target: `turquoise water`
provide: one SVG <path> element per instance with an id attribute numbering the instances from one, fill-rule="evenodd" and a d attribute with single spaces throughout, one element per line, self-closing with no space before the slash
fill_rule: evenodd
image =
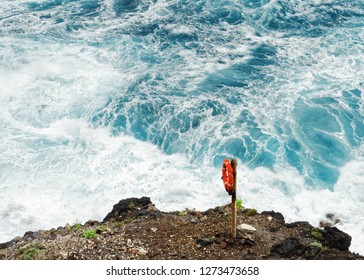
<path id="1" fill-rule="evenodd" d="M 354 235 L 352 249 L 363 253 L 364 215 L 364 124 L 363 120 L 364 60 L 364 3 L 360 1 L 268 1 L 235 1 L 89 0 L 15 1 L 5 0 L 0 3 L 0 139 L 0 240 L 4 241 L 27 230 L 57 226 L 72 221 L 103 217 L 121 197 L 149 195 L 160 209 L 171 210 L 187 207 L 203 209 L 230 201 L 220 181 L 220 167 L 225 157 L 238 157 L 239 194 L 246 205 L 262 210 L 282 211 L 288 219 L 305 219 L 316 225 L 328 213 L 333 213 L 342 220 L 341 228 Z"/>

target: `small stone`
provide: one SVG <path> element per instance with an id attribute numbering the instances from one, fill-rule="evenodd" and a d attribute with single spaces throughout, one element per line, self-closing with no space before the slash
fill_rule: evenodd
<path id="1" fill-rule="evenodd" d="M 198 244 L 204 247 L 209 245 L 213 243 L 213 241 L 208 238 L 204 238 L 202 239 L 198 239 L 197 242 Z"/>
<path id="2" fill-rule="evenodd" d="M 158 229 L 156 228 L 151 228 L 150 230 L 155 233 L 156 233 Z"/>
<path id="3" fill-rule="evenodd" d="M 60 251 L 60 255 L 65 259 L 67 259 L 68 255 L 68 253 L 64 251 Z"/>
<path id="4" fill-rule="evenodd" d="M 12 240 L 16 243 L 20 242 L 22 238 L 19 236 L 16 237 Z"/>
<path id="5" fill-rule="evenodd" d="M 239 239 L 239 243 L 240 245 L 249 246 L 253 246 L 254 244 L 254 242 L 252 240 L 248 239 L 241 239 L 240 241 Z"/>
<path id="6" fill-rule="evenodd" d="M 273 219 L 271 218 L 273 217 L 269 216 L 266 218 L 270 221 Z"/>
<path id="7" fill-rule="evenodd" d="M 219 244 L 221 249 L 223 249 L 227 248 L 227 243 L 223 241 Z"/>
<path id="8" fill-rule="evenodd" d="M 158 212 L 159 211 L 151 202 L 149 205 L 148 203 L 147 211 L 150 212 Z"/>
<path id="9" fill-rule="evenodd" d="M 129 240 L 128 238 L 127 243 L 128 248 L 129 247 L 133 247 L 133 244 L 130 238 Z"/>
<path id="10" fill-rule="evenodd" d="M 240 224 L 237 228 L 241 234 L 244 239 L 249 239 L 254 242 L 255 236 L 256 229 L 250 225 L 246 224 Z"/>
<path id="11" fill-rule="evenodd" d="M 140 210 L 137 214 L 137 216 L 144 216 L 148 214 L 148 211 L 144 209 L 142 210 Z"/>
<path id="12" fill-rule="evenodd" d="M 136 248 L 132 248 L 131 251 L 131 253 L 134 255 L 138 253 L 136 252 L 138 252 Z"/>
<path id="13" fill-rule="evenodd" d="M 149 252 L 142 248 L 138 250 L 138 255 L 142 255 L 143 256 L 147 254 Z"/>

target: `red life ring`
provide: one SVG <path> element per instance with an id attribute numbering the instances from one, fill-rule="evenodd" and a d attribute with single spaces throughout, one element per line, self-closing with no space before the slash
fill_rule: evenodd
<path id="1" fill-rule="evenodd" d="M 224 159 L 222 167 L 222 179 L 226 190 L 229 194 L 230 195 L 232 194 L 233 186 L 233 180 L 234 182 L 233 173 L 233 169 L 231 163 L 228 159 Z"/>

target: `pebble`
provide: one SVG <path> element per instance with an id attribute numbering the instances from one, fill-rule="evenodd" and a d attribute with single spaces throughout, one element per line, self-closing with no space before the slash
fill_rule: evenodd
<path id="1" fill-rule="evenodd" d="M 223 249 L 227 248 L 227 243 L 223 241 L 220 243 L 220 248 Z"/>
<path id="2" fill-rule="evenodd" d="M 156 233 L 158 229 L 156 228 L 151 228 L 150 230 L 155 233 Z"/>
<path id="3" fill-rule="evenodd" d="M 213 241 L 208 238 L 204 238 L 203 239 L 199 239 L 198 238 L 197 243 L 202 246 L 207 246 L 213 243 Z"/>
<path id="4" fill-rule="evenodd" d="M 139 249 L 138 253 L 139 255 L 143 255 L 143 256 L 147 254 L 149 252 L 142 248 L 140 249 Z"/>
<path id="5" fill-rule="evenodd" d="M 128 238 L 127 243 L 128 248 L 129 247 L 133 247 L 133 244 L 130 238 L 129 240 Z"/>

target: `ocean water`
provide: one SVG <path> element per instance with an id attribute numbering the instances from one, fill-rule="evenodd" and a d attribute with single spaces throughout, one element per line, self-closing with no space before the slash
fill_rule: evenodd
<path id="1" fill-rule="evenodd" d="M 103 218 L 121 198 L 149 196 L 159 209 L 169 211 L 187 208 L 203 210 L 230 202 L 220 178 L 222 159 L 235 156 L 238 160 L 238 195 L 245 207 L 282 212 L 288 221 L 307 220 L 315 226 L 330 212 L 341 221 L 337 226 L 353 236 L 351 250 L 364 254 L 364 5 L 362 0 L 247 0 L 16 0 L 1 0 L 0 8 L 0 242 L 5 242 L 29 230 L 47 229 L 70 223 Z"/>

